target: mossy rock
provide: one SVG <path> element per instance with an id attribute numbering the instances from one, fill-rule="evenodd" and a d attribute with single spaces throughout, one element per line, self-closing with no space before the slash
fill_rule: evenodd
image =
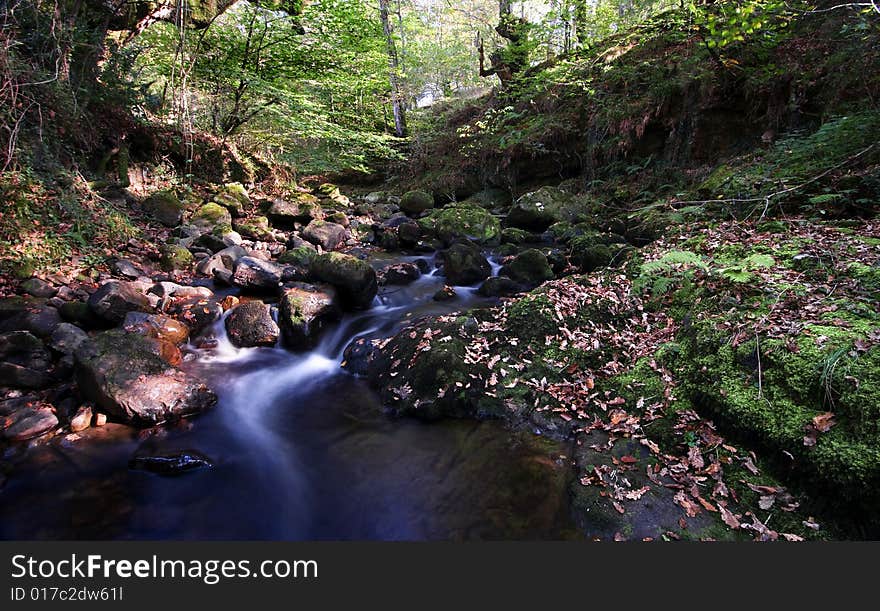
<path id="1" fill-rule="evenodd" d="M 506 327 L 514 336 L 528 341 L 535 340 L 543 341 L 547 336 L 554 335 L 558 330 L 558 321 L 556 317 L 554 305 L 546 295 L 536 292 L 525 296 L 509 306 Z"/>
<path id="2" fill-rule="evenodd" d="M 274 241 L 274 235 L 270 226 L 268 218 L 264 216 L 258 216 L 241 221 L 233 222 L 233 228 L 242 236 L 256 240 L 267 241 Z"/>
<path id="3" fill-rule="evenodd" d="M 571 242 L 571 262 L 583 272 L 588 273 L 608 265 L 614 257 L 614 251 L 608 245 L 595 243 L 593 238 L 585 235 L 584 237 L 576 238 Z"/>
<path id="4" fill-rule="evenodd" d="M 369 264 L 353 256 L 335 252 L 331 252 L 315 257 L 310 266 L 310 271 L 314 277 L 335 287 L 339 293 L 343 305 L 351 309 L 364 309 L 369 308 L 378 291 L 378 283 L 375 271 Z"/>
<path id="5" fill-rule="evenodd" d="M 190 268 L 193 262 L 193 255 L 188 249 L 182 246 L 169 244 L 162 247 L 161 251 L 160 266 L 166 271 L 185 270 Z"/>
<path id="6" fill-rule="evenodd" d="M 535 191 L 531 192 L 519 197 L 509 210 L 506 222 L 508 226 L 534 231 L 543 231 L 555 223 L 562 221 L 574 221 L 583 216 L 582 203 L 568 194 L 553 187 L 543 187 Z"/>
<path id="7" fill-rule="evenodd" d="M 156 220 L 167 227 L 174 227 L 180 224 L 182 220 L 185 208 L 174 191 L 168 190 L 163 190 L 152 194 L 145 201 L 143 205 L 144 209 Z"/>
<path id="8" fill-rule="evenodd" d="M 554 278 L 554 274 L 544 253 L 536 249 L 529 249 L 516 256 L 514 260 L 503 267 L 501 273 L 509 277 L 514 281 L 527 286 L 533 287 L 543 282 Z"/>
<path id="9" fill-rule="evenodd" d="M 278 259 L 279 263 L 293 265 L 303 267 L 308 267 L 314 259 L 318 256 L 316 251 L 313 247 L 305 246 L 299 246 L 285 251 Z"/>
<path id="10" fill-rule="evenodd" d="M 510 227 L 506 227 L 501 232 L 500 240 L 504 244 L 519 244 L 527 242 L 536 241 L 534 234 L 521 229 Z"/>
<path id="11" fill-rule="evenodd" d="M 231 229 L 232 220 L 232 216 L 228 210 L 218 204 L 211 202 L 200 207 L 191 217 L 191 223 L 199 227 L 212 229 L 217 226 L 229 226 Z"/>
<path id="12" fill-rule="evenodd" d="M 414 190 L 406 193 L 402 196 L 399 208 L 409 216 L 417 216 L 425 212 L 434 208 L 435 204 L 434 196 L 426 191 Z"/>
<path id="13" fill-rule="evenodd" d="M 215 193 L 213 197 L 213 202 L 227 209 L 233 217 L 240 217 L 244 215 L 245 211 L 250 205 L 251 201 L 246 189 L 242 184 L 237 182 L 226 184 Z"/>
<path id="14" fill-rule="evenodd" d="M 458 238 L 466 238 L 478 243 L 485 244 L 497 243 L 501 233 L 499 220 L 486 210 L 476 206 L 457 204 L 439 210 L 435 210 L 417 222 L 424 232 L 431 233 L 448 245 Z"/>

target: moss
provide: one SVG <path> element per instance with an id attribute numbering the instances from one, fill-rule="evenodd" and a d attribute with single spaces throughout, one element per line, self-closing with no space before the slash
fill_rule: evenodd
<path id="1" fill-rule="evenodd" d="M 533 286 L 554 278 L 553 270 L 551 269 L 546 257 L 542 252 L 536 249 L 528 249 L 517 255 L 515 259 L 503 268 L 502 272 L 513 280 L 522 284 L 529 286 Z"/>
<path id="2" fill-rule="evenodd" d="M 435 204 L 433 195 L 425 191 L 416 190 L 405 193 L 401 198 L 400 207 L 404 212 L 410 215 L 417 215 L 433 208 Z"/>
<path id="3" fill-rule="evenodd" d="M 510 227 L 506 227 L 501 232 L 500 238 L 502 243 L 507 244 L 519 244 L 533 240 L 534 240 L 533 234 L 521 229 Z"/>
<path id="4" fill-rule="evenodd" d="M 612 261 L 614 254 L 611 248 L 605 244 L 596 244 L 591 236 L 581 236 L 573 239 L 571 243 L 571 253 L 570 257 L 573 264 L 577 266 L 583 272 L 588 273 L 607 265 Z"/>
<path id="5" fill-rule="evenodd" d="M 245 210 L 251 203 L 250 198 L 244 186 L 239 183 L 228 183 L 218 190 L 213 197 L 213 202 L 227 209 L 234 216 L 241 216 Z"/>
<path id="6" fill-rule="evenodd" d="M 233 227 L 237 232 L 246 237 L 258 240 L 267 241 L 273 240 L 274 236 L 271 229 L 268 218 L 264 216 L 259 216 L 240 222 L 234 222 Z"/>

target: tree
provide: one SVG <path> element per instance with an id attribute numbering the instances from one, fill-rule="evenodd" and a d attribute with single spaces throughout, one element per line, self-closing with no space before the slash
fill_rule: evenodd
<path id="1" fill-rule="evenodd" d="M 398 56 L 389 14 L 388 0 L 379 0 L 380 17 L 386 42 L 389 70 L 389 79 L 391 91 L 391 98 L 394 120 L 395 134 L 401 138 L 407 136 L 407 130 L 405 110 L 405 100 L 402 94 L 400 79 L 400 69 Z"/>
<path id="2" fill-rule="evenodd" d="M 499 0 L 499 20 L 495 30 L 500 36 L 508 41 L 506 47 L 499 49 L 490 54 L 491 68 L 485 68 L 485 53 L 482 40 L 479 47 L 480 69 L 480 75 L 484 77 L 493 75 L 497 75 L 504 86 L 517 75 L 528 67 L 529 57 L 528 39 L 529 23 L 523 17 L 519 17 L 513 14 L 513 0 Z"/>

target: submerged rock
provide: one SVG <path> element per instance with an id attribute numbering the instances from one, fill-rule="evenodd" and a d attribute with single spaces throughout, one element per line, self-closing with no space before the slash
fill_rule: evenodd
<path id="1" fill-rule="evenodd" d="M 148 455 L 134 456 L 129 462 L 129 469 L 146 471 L 165 476 L 173 476 L 180 475 L 197 470 L 213 468 L 213 463 L 211 459 L 200 453 L 192 450 L 159 455 Z"/>
<path id="2" fill-rule="evenodd" d="M 116 330 L 96 334 L 76 351 L 76 375 L 80 393 L 103 411 L 124 422 L 140 425 L 153 425 L 175 418 L 188 416 L 208 409 L 216 403 L 217 397 L 201 380 L 192 375 L 169 366 L 162 356 L 162 343 L 157 340 Z"/>
<path id="3" fill-rule="evenodd" d="M 318 256 L 312 262 L 310 270 L 313 276 L 318 280 L 331 284 L 338 290 L 343 305 L 353 309 L 364 309 L 369 308 L 378 291 L 377 275 L 372 267 L 367 263 L 352 256 L 334 252 Z"/>
<path id="4" fill-rule="evenodd" d="M 225 320 L 225 327 L 230 340 L 236 347 L 273 347 L 277 342 L 280 332 L 279 327 L 272 318 L 269 311 L 269 306 L 260 301 L 249 301 L 236 306 Z"/>

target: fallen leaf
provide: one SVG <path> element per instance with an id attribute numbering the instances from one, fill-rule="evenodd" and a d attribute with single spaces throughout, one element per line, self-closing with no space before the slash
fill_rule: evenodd
<path id="1" fill-rule="evenodd" d="M 775 496 L 771 495 L 767 495 L 765 496 L 761 496 L 759 500 L 759 507 L 763 510 L 768 510 L 774 505 L 775 501 Z"/>
<path id="2" fill-rule="evenodd" d="M 719 504 L 719 507 L 722 519 L 725 524 L 732 529 L 736 529 L 740 528 L 740 523 L 737 517 L 725 507 Z"/>
<path id="3" fill-rule="evenodd" d="M 834 414 L 831 412 L 828 412 L 815 416 L 812 420 L 813 425 L 815 426 L 816 430 L 823 433 L 829 431 L 836 423 L 834 419 Z"/>

